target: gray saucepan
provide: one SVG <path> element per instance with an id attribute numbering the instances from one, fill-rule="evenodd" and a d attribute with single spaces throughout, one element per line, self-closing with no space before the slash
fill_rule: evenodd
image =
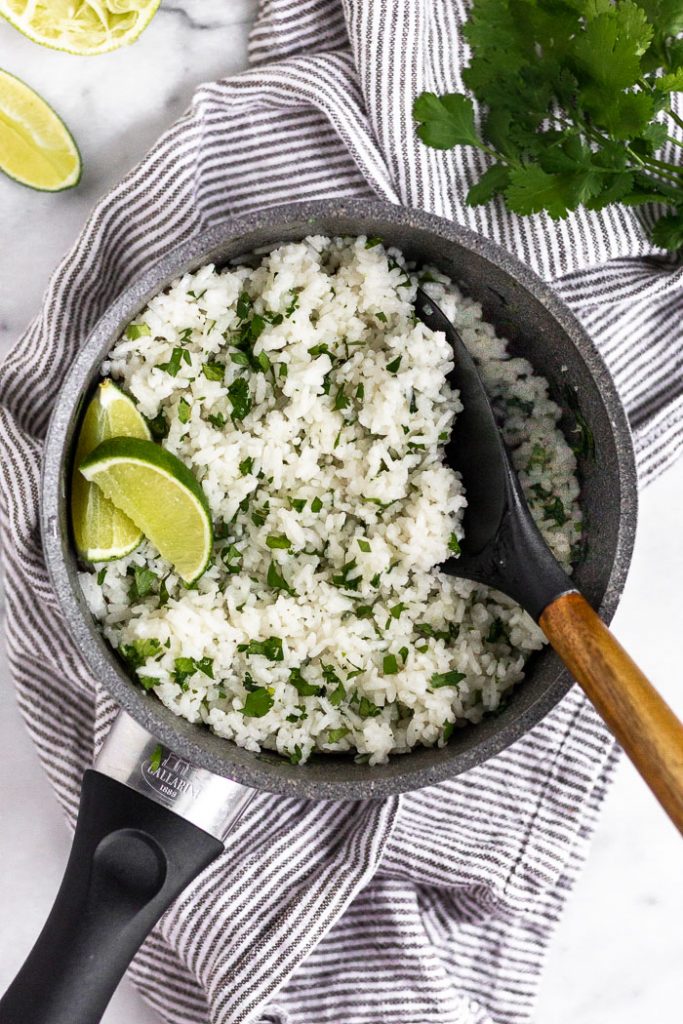
<path id="1" fill-rule="evenodd" d="M 549 382 L 552 396 L 564 410 L 561 426 L 568 436 L 577 428 L 577 408 L 593 434 L 596 453 L 579 459 L 582 504 L 586 523 L 585 555 L 574 573 L 580 589 L 608 623 L 617 605 L 631 558 L 637 511 L 636 474 L 629 426 L 612 380 L 596 348 L 569 310 L 533 272 L 493 243 L 437 217 L 374 200 L 341 199 L 295 204 L 228 219 L 174 248 L 123 292 L 97 323 L 68 372 L 54 408 L 45 449 L 42 494 L 42 526 L 45 557 L 67 626 L 95 677 L 123 708 L 95 768 L 86 774 L 74 850 L 52 914 L 21 972 L 0 1004 L 1 1024 L 96 1024 L 133 953 L 165 907 L 222 849 L 221 840 L 256 788 L 314 799 L 352 799 L 380 797 L 441 782 L 486 761 L 535 726 L 562 698 L 573 681 L 549 648 L 532 657 L 524 680 L 499 715 L 454 732 L 446 748 L 417 749 L 378 767 L 355 763 L 351 756 L 320 755 L 297 767 L 272 752 L 252 753 L 174 715 L 155 697 L 136 685 L 98 631 L 80 592 L 68 513 L 71 458 L 81 414 L 97 381 L 102 360 L 127 323 L 177 276 L 209 262 L 220 265 L 268 246 L 313 234 L 378 236 L 401 249 L 411 261 L 438 265 L 482 305 L 484 315 Z"/>

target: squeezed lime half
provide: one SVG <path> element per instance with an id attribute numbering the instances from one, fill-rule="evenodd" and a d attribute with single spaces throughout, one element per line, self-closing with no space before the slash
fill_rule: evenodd
<path id="1" fill-rule="evenodd" d="M 0 0 L 0 13 L 18 30 L 33 42 L 81 56 L 103 54 L 135 41 L 151 21 L 159 6 L 160 0 L 94 0 L 88 2 L 69 0 Z"/>

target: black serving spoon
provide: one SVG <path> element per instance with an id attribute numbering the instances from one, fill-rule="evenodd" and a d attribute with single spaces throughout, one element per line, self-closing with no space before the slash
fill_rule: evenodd
<path id="1" fill-rule="evenodd" d="M 461 473 L 468 501 L 464 516 L 460 557 L 450 559 L 441 567 L 445 572 L 493 587 L 515 599 L 540 625 L 556 652 L 572 673 L 679 830 L 683 833 L 683 725 L 586 601 L 550 551 L 532 517 L 475 364 L 456 328 L 428 295 L 418 287 L 415 303 L 416 316 L 431 330 L 442 332 L 453 349 L 455 364 L 453 379 L 464 405 L 446 452 L 450 466 Z"/>

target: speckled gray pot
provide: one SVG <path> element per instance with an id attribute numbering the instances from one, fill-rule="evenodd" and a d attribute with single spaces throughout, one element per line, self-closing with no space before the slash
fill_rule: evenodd
<path id="1" fill-rule="evenodd" d="M 253 754 L 177 717 L 133 683 L 98 632 L 80 594 L 69 524 L 67 497 L 71 451 L 80 413 L 97 377 L 99 365 L 116 337 L 150 298 L 180 274 L 210 261 L 220 264 L 265 245 L 315 234 L 365 234 L 379 237 L 401 248 L 411 260 L 434 263 L 457 280 L 482 304 L 485 315 L 550 382 L 553 397 L 565 408 L 564 428 L 571 431 L 575 423 L 566 399 L 566 385 L 576 386 L 582 412 L 594 433 L 596 457 L 580 464 L 583 507 L 586 515 L 588 551 L 576 574 L 577 583 L 607 621 L 611 620 L 623 587 L 632 552 L 637 505 L 634 457 L 628 424 L 613 383 L 595 347 L 564 304 L 530 270 L 493 243 L 437 217 L 373 200 L 328 200 L 275 208 L 227 221 L 178 246 L 123 293 L 96 325 L 70 370 L 55 407 L 47 439 L 44 464 L 42 526 L 47 563 L 67 624 L 96 677 L 129 713 L 170 748 L 191 762 L 250 786 L 315 798 L 350 798 L 380 796 L 433 784 L 474 767 L 513 743 L 543 718 L 568 691 L 572 679 L 549 649 L 532 658 L 526 678 L 499 715 L 455 733 L 445 749 L 417 749 L 408 755 L 394 757 L 387 765 L 370 768 L 343 756 L 319 756 L 296 768 L 274 753 Z"/>

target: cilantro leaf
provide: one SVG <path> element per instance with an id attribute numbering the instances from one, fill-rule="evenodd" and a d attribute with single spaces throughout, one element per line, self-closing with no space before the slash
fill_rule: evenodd
<path id="1" fill-rule="evenodd" d="M 415 99 L 413 112 L 419 138 L 432 148 L 447 149 L 457 145 L 478 146 L 493 159 L 487 171 L 468 189 L 467 204 L 476 206 L 500 196 L 509 210 L 524 216 L 544 212 L 559 220 L 581 206 L 598 211 L 611 204 L 663 203 L 674 209 L 652 233 L 653 242 L 674 251 L 683 247 L 676 217 L 683 212 L 683 168 L 668 144 L 672 121 L 680 127 L 680 117 L 671 107 L 670 93 L 683 90 L 683 6 L 676 0 L 473 0 L 463 32 L 471 48 L 471 58 L 462 78 L 480 105 L 481 135 L 477 131 L 472 103 L 466 95 L 424 93 Z"/>
<path id="2" fill-rule="evenodd" d="M 497 163 L 488 168 L 476 184 L 469 189 L 466 201 L 469 206 L 482 205 L 505 190 L 509 184 L 509 170 L 503 163 Z"/>
<path id="3" fill-rule="evenodd" d="M 440 149 L 449 149 L 456 145 L 470 145 L 480 147 L 481 141 L 476 132 L 474 121 L 474 111 L 472 101 L 463 95 L 456 93 L 446 94 L 440 97 L 430 92 L 425 92 L 416 98 L 413 107 L 413 116 L 419 123 L 417 133 L 421 140 L 432 147 Z"/>
<path id="4" fill-rule="evenodd" d="M 683 247 L 683 209 L 680 213 L 668 215 L 659 219 L 652 230 L 652 237 L 655 244 L 663 248 L 671 250 L 676 250 Z"/>

